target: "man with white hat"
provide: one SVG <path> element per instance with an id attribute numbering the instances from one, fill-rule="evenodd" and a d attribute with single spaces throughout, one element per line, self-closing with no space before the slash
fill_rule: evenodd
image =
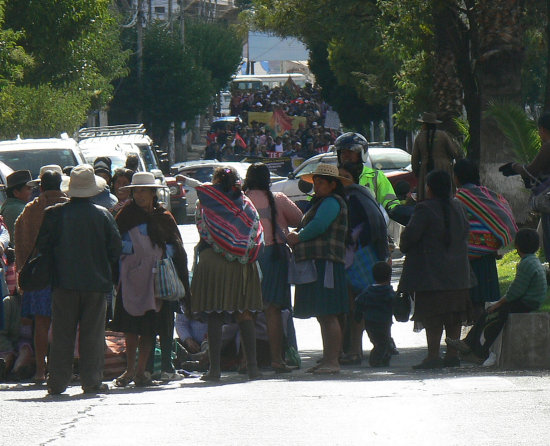
<path id="1" fill-rule="evenodd" d="M 49 358 L 48 394 L 59 394 L 64 392 L 71 378 L 74 347 L 77 325 L 80 325 L 79 345 L 81 385 L 85 393 L 95 393 L 107 389 L 102 383 L 104 356 L 104 328 L 106 305 L 105 295 L 111 291 L 112 283 L 111 265 L 118 261 L 121 251 L 121 237 L 112 215 L 104 208 L 91 203 L 90 198 L 102 191 L 107 183 L 95 174 L 91 165 L 79 165 L 72 170 L 67 193 L 70 199 L 68 203 L 61 203 L 46 209 L 37 244 L 40 253 L 52 260 L 52 330 L 53 336 Z"/>

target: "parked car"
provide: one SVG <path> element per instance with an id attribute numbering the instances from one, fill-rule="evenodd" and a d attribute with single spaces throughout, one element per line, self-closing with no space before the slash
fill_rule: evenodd
<path id="1" fill-rule="evenodd" d="M 206 182 L 211 182 L 215 168 L 222 166 L 228 166 L 234 168 L 242 179 L 245 179 L 247 170 L 251 163 L 241 162 L 218 162 L 204 161 L 201 163 L 194 163 L 181 167 L 176 174 L 176 178 L 182 183 L 186 193 L 187 201 L 187 214 L 188 218 L 193 218 L 195 213 L 197 197 L 195 189 L 196 185 Z M 271 173 L 272 182 L 283 180 L 284 178 Z"/>
<path id="2" fill-rule="evenodd" d="M 412 172 L 411 166 L 410 155 L 405 151 L 398 148 L 378 147 L 369 147 L 367 165 L 382 170 L 394 187 L 397 184 L 402 181 L 408 182 L 411 188 L 416 187 L 416 178 Z M 311 174 L 316 168 L 319 163 L 337 164 L 337 155 L 333 152 L 322 153 L 306 160 L 291 173 L 286 180 L 280 181 L 273 184 L 271 189 L 275 192 L 284 192 L 292 201 L 299 201 L 306 200 L 307 195 L 300 190 L 298 185 L 302 175 Z"/>
<path id="3" fill-rule="evenodd" d="M 186 222 L 187 214 L 187 200 L 185 187 L 183 182 L 179 181 L 174 177 L 166 177 L 166 180 L 170 195 L 171 208 L 171 212 L 175 219 L 178 224 L 183 224 Z"/>
<path id="4" fill-rule="evenodd" d="M 76 141 L 64 133 L 60 138 L 36 139 L 23 139 L 19 138 L 0 142 L 0 161 L 4 163 L 14 170 L 30 170 L 33 178 L 38 178 L 41 166 L 55 164 L 61 167 L 78 165 L 86 162 Z"/>
<path id="5" fill-rule="evenodd" d="M 165 188 L 158 188 L 158 194 L 159 200 L 169 211 L 171 208 L 170 197 L 166 180 L 163 173 L 159 167 L 159 161 L 155 152 L 152 139 L 146 134 L 146 130 L 143 124 L 129 124 L 125 125 L 82 128 L 76 133 L 76 137 L 80 146 L 86 151 L 93 151 L 95 146 L 99 150 L 105 150 L 105 146 L 115 150 L 116 146 L 123 150 L 139 153 L 145 170 L 152 173 L 155 177 L 158 184 L 166 186 Z"/>

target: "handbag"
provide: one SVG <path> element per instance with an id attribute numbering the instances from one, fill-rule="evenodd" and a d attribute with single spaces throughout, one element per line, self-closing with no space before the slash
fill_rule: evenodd
<path id="1" fill-rule="evenodd" d="M 42 290 L 51 285 L 52 279 L 52 263 L 50 258 L 40 253 L 27 260 L 19 273 L 18 279 L 19 287 L 25 292 Z"/>
<path id="2" fill-rule="evenodd" d="M 408 322 L 409 320 L 412 307 L 412 298 L 409 292 L 398 291 L 395 296 L 393 302 L 393 314 L 397 322 Z"/>
<path id="3" fill-rule="evenodd" d="M 307 260 L 296 262 L 294 254 L 290 254 L 288 262 L 288 283 L 298 285 L 311 283 L 317 281 L 317 272 L 314 260 Z"/>
<path id="4" fill-rule="evenodd" d="M 185 288 L 178 275 L 174 263 L 170 257 L 166 257 L 157 262 L 154 272 L 154 290 L 155 298 L 170 301 L 175 301 L 181 299 L 185 296 Z"/>

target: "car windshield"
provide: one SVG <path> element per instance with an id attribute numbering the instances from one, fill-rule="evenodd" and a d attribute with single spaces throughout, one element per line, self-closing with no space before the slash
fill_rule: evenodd
<path id="1" fill-rule="evenodd" d="M 0 160 L 10 167 L 14 170 L 30 170 L 33 178 L 38 178 L 42 166 L 55 164 L 61 167 L 78 165 L 78 161 L 71 149 L 45 149 L 23 150 L 14 150 L 0 151 Z"/>
<path id="2" fill-rule="evenodd" d="M 374 168 L 382 170 L 392 170 L 403 169 L 407 167 L 411 162 L 411 156 L 406 152 L 399 150 L 385 151 L 378 151 L 370 150 L 369 153 Z"/>
<path id="3" fill-rule="evenodd" d="M 83 154 L 87 163 L 94 165 L 93 164 L 96 158 L 103 156 L 110 159 L 112 164 L 111 169 L 114 172 L 116 169 L 125 167 L 126 161 L 126 156 L 120 154 L 102 155 L 97 153 L 89 152 L 84 152 Z"/>
<path id="4" fill-rule="evenodd" d="M 212 176 L 214 171 L 214 166 L 203 166 L 205 167 L 200 167 L 184 169 L 179 172 L 183 175 L 192 178 L 201 182 L 209 182 L 212 180 Z"/>

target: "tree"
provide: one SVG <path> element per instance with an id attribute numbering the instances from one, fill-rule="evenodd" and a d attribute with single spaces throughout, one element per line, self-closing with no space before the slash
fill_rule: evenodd
<path id="1" fill-rule="evenodd" d="M 379 49 L 383 41 L 375 24 L 379 13 L 376 1 L 340 0 L 329 0 L 321 2 L 313 0 L 253 0 L 254 13 L 243 14 L 249 21 L 251 27 L 276 33 L 281 36 L 293 36 L 305 43 L 310 51 L 310 67 L 323 91 L 325 97 L 339 114 L 345 126 L 364 132 L 370 121 L 382 119 L 385 115 L 384 110 L 393 89 L 392 79 L 395 66 L 392 59 L 386 57 Z"/>
<path id="2" fill-rule="evenodd" d="M 179 123 L 193 119 L 205 110 L 217 93 L 226 86 L 240 64 L 242 51 L 242 42 L 233 31 L 221 24 L 185 21 L 185 47 L 182 46 L 179 27 L 161 22 L 150 23 L 144 32 L 143 67 L 142 85 L 138 82 L 136 56 L 132 57 L 130 62 L 131 72 L 129 77 L 117 82 L 115 96 L 110 108 L 111 121 L 118 123 L 136 122 L 138 111 L 142 111 L 145 123 L 155 139 L 160 141 L 165 138 L 171 122 Z M 132 29 L 123 34 L 123 44 L 135 54 L 136 36 Z"/>
<path id="3" fill-rule="evenodd" d="M 105 0 L 46 0 L 38 2 L 29 0 L 12 0 L 0 3 L 0 22 L 0 49 L 9 51 L 0 51 L 0 90 L 3 106 L 0 116 L 0 126 L 2 137 L 12 137 L 18 134 L 27 137 L 54 136 L 61 131 L 72 131 L 84 122 L 88 111 L 92 108 L 102 107 L 110 100 L 112 91 L 111 81 L 126 74 L 126 61 L 129 54 L 121 50 L 117 20 L 109 9 L 109 1 Z"/>
<path id="4" fill-rule="evenodd" d="M 200 66 L 209 71 L 211 78 L 213 87 L 216 92 L 225 89 L 231 79 L 231 76 L 236 73 L 241 63 L 243 45 L 242 41 L 232 29 L 221 23 L 215 24 L 197 21 L 187 21 L 185 28 L 185 36 L 186 50 L 197 66 Z"/>

